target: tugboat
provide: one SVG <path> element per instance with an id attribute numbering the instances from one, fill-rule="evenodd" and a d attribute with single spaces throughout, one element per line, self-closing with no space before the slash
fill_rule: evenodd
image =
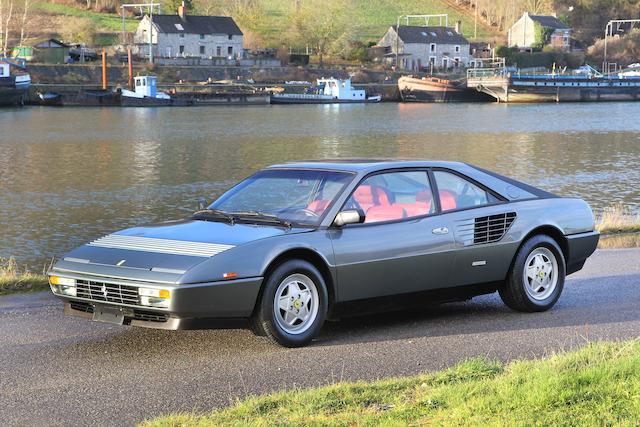
<path id="1" fill-rule="evenodd" d="M 28 91 L 31 81 L 30 75 L 24 71 L 24 65 L 4 59 L 0 61 L 0 105 L 4 106 L 23 105 L 27 99 L 28 95 Z M 20 71 L 11 71 L 19 68 Z"/>
<path id="2" fill-rule="evenodd" d="M 325 79 L 318 79 L 316 87 L 311 89 L 310 93 L 299 94 L 289 93 L 277 93 L 271 95 L 271 104 L 323 104 L 346 103 L 376 103 L 381 101 L 381 95 L 367 97 L 365 90 L 357 90 L 352 88 L 350 79 L 343 80 L 331 78 Z"/>
<path id="3" fill-rule="evenodd" d="M 134 78 L 134 87 L 135 91 L 124 89 L 121 90 L 121 100 L 122 106 L 155 106 L 174 105 L 171 98 L 167 93 L 157 91 L 157 76 L 138 76 Z"/>
<path id="4" fill-rule="evenodd" d="M 404 76 L 399 78 L 398 85 L 402 101 L 407 102 L 439 103 L 456 102 L 488 102 L 493 101 L 492 97 L 484 93 L 476 91 L 467 87 L 466 82 L 461 80 L 448 80 L 435 77 L 427 77 L 419 78 Z"/>

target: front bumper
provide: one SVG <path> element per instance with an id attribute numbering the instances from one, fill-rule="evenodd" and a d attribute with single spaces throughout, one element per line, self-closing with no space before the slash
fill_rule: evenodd
<path id="1" fill-rule="evenodd" d="M 153 308 L 130 301 L 126 303 L 118 302 L 117 298 L 103 298 L 98 295 L 94 297 L 73 297 L 53 293 L 65 302 L 64 314 L 93 319 L 96 307 L 103 306 L 116 307 L 124 316 L 124 324 L 163 329 L 192 329 L 226 327 L 235 327 L 242 324 L 252 314 L 263 279 L 259 277 L 195 284 L 175 285 L 133 282 L 103 278 L 72 275 L 64 275 L 78 280 L 110 286 L 143 287 L 158 287 L 170 290 L 171 296 L 168 308 Z"/>
<path id="2" fill-rule="evenodd" d="M 581 270 L 586 260 L 595 250 L 599 241 L 600 233 L 596 231 L 582 233 L 565 236 L 567 240 L 567 253 L 566 274 L 568 275 Z"/>

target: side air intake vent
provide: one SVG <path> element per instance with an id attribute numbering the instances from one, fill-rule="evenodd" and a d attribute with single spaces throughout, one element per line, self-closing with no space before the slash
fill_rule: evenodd
<path id="1" fill-rule="evenodd" d="M 500 240 L 505 234 L 515 219 L 517 214 L 514 212 L 500 214 L 475 218 L 473 244 L 482 244 L 495 242 Z"/>

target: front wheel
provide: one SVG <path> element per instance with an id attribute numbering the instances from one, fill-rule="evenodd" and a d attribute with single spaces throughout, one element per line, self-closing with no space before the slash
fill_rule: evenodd
<path id="1" fill-rule="evenodd" d="M 251 321 L 252 329 L 256 334 L 265 336 L 274 342 L 287 347 L 299 347 L 308 344 L 320 330 L 326 318 L 328 307 L 328 295 L 325 283 L 319 271 L 311 264 L 302 260 L 289 260 L 276 268 L 266 279 L 262 295 Z"/>
<path id="2" fill-rule="evenodd" d="M 504 286 L 498 291 L 505 304 L 514 310 L 526 312 L 535 312 L 546 311 L 555 305 L 562 291 L 565 279 L 566 270 L 564 257 L 561 249 L 553 238 L 546 235 L 537 235 L 527 240 L 518 251 Z"/>

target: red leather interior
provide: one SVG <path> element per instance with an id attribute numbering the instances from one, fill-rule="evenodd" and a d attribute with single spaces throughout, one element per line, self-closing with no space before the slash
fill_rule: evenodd
<path id="1" fill-rule="evenodd" d="M 365 223 L 366 223 L 395 220 L 405 218 L 407 217 L 407 213 L 403 207 L 399 205 L 382 205 L 378 206 L 374 206 L 368 209 L 366 213 L 365 219 Z"/>
<path id="2" fill-rule="evenodd" d="M 431 206 L 431 202 L 419 202 L 414 204 L 397 204 L 391 206 L 398 206 L 402 207 L 405 211 L 408 217 L 427 215 L 429 212 Z"/>
<path id="3" fill-rule="evenodd" d="M 385 191 L 380 187 L 369 185 L 361 185 L 354 191 L 353 196 L 354 199 L 362 209 L 366 212 L 373 206 L 385 205 L 389 205 L 389 198 Z"/>
<path id="4" fill-rule="evenodd" d="M 324 211 L 328 206 L 330 202 L 330 200 L 324 200 L 320 199 L 322 200 L 316 200 L 310 203 L 307 207 L 307 209 L 312 211 L 318 214 L 322 214 Z"/>
<path id="5" fill-rule="evenodd" d="M 439 190 L 440 198 L 440 203 L 442 211 L 452 210 L 457 208 L 457 203 L 455 194 L 453 192 L 446 190 Z"/>

